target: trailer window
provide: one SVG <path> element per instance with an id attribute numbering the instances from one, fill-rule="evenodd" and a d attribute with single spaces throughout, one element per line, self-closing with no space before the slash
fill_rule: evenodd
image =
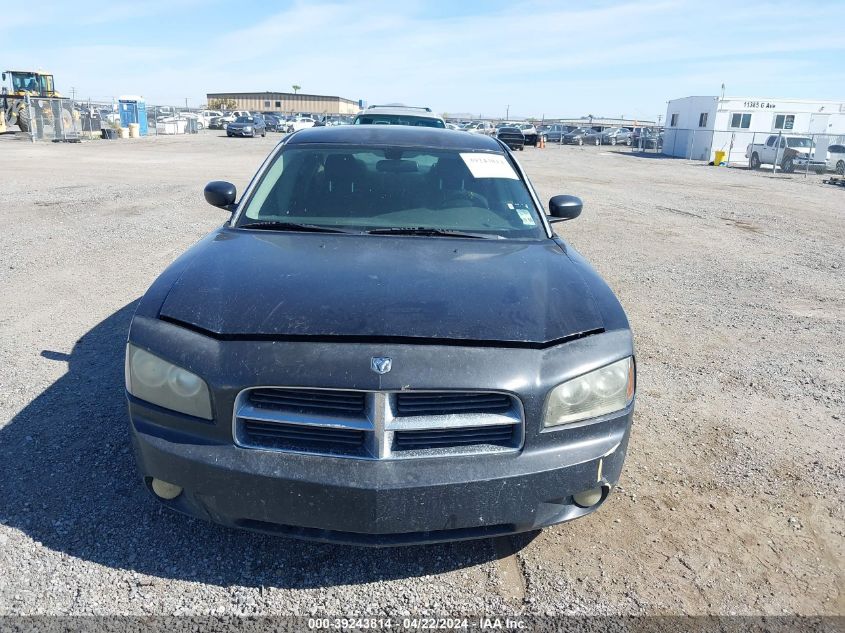
<path id="1" fill-rule="evenodd" d="M 699 121 L 699 128 L 703 128 L 707 126 L 708 116 L 708 112 L 704 112 L 700 114 Z"/>
<path id="2" fill-rule="evenodd" d="M 673 113 L 671 116 L 670 123 L 670 127 L 676 127 L 677 125 L 678 117 L 678 113 Z"/>
<path id="3" fill-rule="evenodd" d="M 780 114 L 775 116 L 775 120 L 774 129 L 783 130 L 792 130 L 794 126 L 794 115 L 786 115 Z"/>
<path id="4" fill-rule="evenodd" d="M 735 128 L 746 129 L 750 128 L 751 113 L 733 113 L 731 117 L 731 123 L 730 127 Z"/>

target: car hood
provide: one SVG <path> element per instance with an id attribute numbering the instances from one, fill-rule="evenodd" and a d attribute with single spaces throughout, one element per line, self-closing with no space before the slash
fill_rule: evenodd
<path id="1" fill-rule="evenodd" d="M 383 340 L 434 339 L 445 342 L 460 340 L 541 345 L 603 329 L 603 322 L 588 286 L 564 251 L 552 240 L 530 241 L 393 236 L 343 235 L 232 230 L 224 229 L 193 247 L 189 262 L 163 302 L 159 316 L 221 337 L 328 337 Z"/>

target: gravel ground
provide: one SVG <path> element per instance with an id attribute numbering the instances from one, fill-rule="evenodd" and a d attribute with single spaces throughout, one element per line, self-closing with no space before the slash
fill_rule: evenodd
<path id="1" fill-rule="evenodd" d="M 845 192 L 803 176 L 781 177 L 590 147 L 529 148 L 518 155 L 542 196 L 571 192 L 585 199 L 584 215 L 559 231 L 592 261 L 620 296 L 635 330 L 640 374 L 635 426 L 619 490 L 599 512 L 530 537 L 392 550 L 370 550 L 311 544 L 229 530 L 169 513 L 148 497 L 136 475 L 129 445 L 122 389 L 123 343 L 134 303 L 161 270 L 184 249 L 225 219 L 202 201 L 201 188 L 208 179 L 229 179 L 242 189 L 277 139 L 230 139 L 208 132 L 192 137 L 37 146 L 0 136 L 0 189 L 5 227 L 0 239 L 0 614 L 334 614 L 516 613 L 531 614 L 843 614 L 844 472 L 842 359 L 845 355 Z"/>

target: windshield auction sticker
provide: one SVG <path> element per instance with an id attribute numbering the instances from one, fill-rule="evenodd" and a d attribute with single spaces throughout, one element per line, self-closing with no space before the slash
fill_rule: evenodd
<path id="1" fill-rule="evenodd" d="M 460 153 L 461 157 L 474 178 L 478 179 L 483 178 L 502 178 L 518 180 L 518 176 L 505 157 L 499 154 L 477 153 Z"/>

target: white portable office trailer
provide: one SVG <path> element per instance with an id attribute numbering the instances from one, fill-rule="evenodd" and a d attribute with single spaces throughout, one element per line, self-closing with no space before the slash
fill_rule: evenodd
<path id="1" fill-rule="evenodd" d="M 715 151 L 724 151 L 729 162 L 746 162 L 745 152 L 747 145 L 753 142 L 763 143 L 770 134 L 796 134 L 813 136 L 816 146 L 815 152 L 820 156 L 825 155 L 829 144 L 845 140 L 845 102 L 741 97 L 692 96 L 668 101 L 663 148 L 663 154 L 710 162 L 714 159 Z"/>

